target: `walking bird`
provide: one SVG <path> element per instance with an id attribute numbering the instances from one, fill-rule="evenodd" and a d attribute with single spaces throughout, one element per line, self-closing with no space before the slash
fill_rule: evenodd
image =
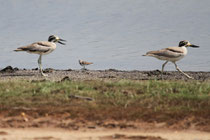
<path id="1" fill-rule="evenodd" d="M 57 36 L 53 35 L 51 35 L 50 37 L 49 35 L 48 41 L 41 41 L 33 43 L 29 45 L 20 47 L 13 51 L 24 51 L 29 53 L 38 54 L 40 55 L 38 61 L 38 63 L 40 70 L 42 76 L 47 76 L 47 75 L 43 73 L 42 64 L 42 55 L 45 55 L 50 53 L 56 49 L 56 45 L 55 43 L 57 42 L 63 45 L 64 45 L 66 44 L 61 41 L 67 41 L 62 39 Z"/>
<path id="2" fill-rule="evenodd" d="M 83 66 L 84 71 L 86 69 L 85 66 L 92 64 L 94 64 L 92 62 L 82 61 L 84 60 L 79 60 L 79 64 L 82 66 Z"/>
<path id="3" fill-rule="evenodd" d="M 187 55 L 187 47 L 189 47 L 198 48 L 199 46 L 191 44 L 189 41 L 186 40 L 180 41 L 178 46 L 174 47 L 170 47 L 155 51 L 150 51 L 148 52 L 144 55 L 142 56 L 151 56 L 161 60 L 166 60 L 166 61 L 162 66 L 161 76 L 163 80 L 163 73 L 165 65 L 170 61 L 171 62 L 175 65 L 176 69 L 183 74 L 188 78 L 193 79 L 192 77 L 185 73 L 177 66 L 176 61 L 178 61 L 183 58 L 183 57 Z"/>

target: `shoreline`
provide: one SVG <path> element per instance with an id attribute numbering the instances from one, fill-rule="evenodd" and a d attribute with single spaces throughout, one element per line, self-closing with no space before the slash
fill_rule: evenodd
<path id="1" fill-rule="evenodd" d="M 17 79 L 34 80 L 41 80 L 45 79 L 46 80 L 59 81 L 65 78 L 67 78 L 73 80 L 103 80 L 107 79 L 112 80 L 118 80 L 122 79 L 131 80 L 162 80 L 161 77 L 161 71 L 159 70 L 144 71 L 138 70 L 119 70 L 115 69 L 99 70 L 81 70 L 73 69 L 61 70 L 49 68 L 44 69 L 44 74 L 45 72 L 48 76 L 47 77 L 43 77 L 39 72 L 38 68 L 32 69 L 24 69 L 14 68 L 10 66 L 7 66 L 7 67 L 0 70 L 0 80 L 13 80 Z M 184 71 L 188 74 L 194 78 L 193 80 L 206 81 L 210 81 L 210 72 L 206 71 Z M 192 81 L 192 80 L 187 78 L 183 75 L 177 71 L 164 71 L 163 75 L 163 79 L 166 80 L 187 80 Z"/>

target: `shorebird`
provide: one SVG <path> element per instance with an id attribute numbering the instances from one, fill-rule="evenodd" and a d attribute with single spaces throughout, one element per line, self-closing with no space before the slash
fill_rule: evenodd
<path id="1" fill-rule="evenodd" d="M 170 61 L 171 62 L 174 64 L 176 69 L 183 74 L 188 78 L 193 79 L 192 77 L 185 73 L 177 66 L 176 61 L 178 61 L 183 58 L 183 57 L 187 55 L 187 48 L 185 47 L 189 47 L 198 48 L 199 46 L 191 44 L 189 41 L 185 40 L 181 41 L 180 41 L 178 46 L 174 47 L 170 47 L 155 51 L 150 51 L 148 52 L 144 55 L 142 56 L 151 56 L 161 60 L 166 60 L 166 61 L 162 66 L 161 76 L 163 80 L 163 73 L 165 65 Z"/>
<path id="2" fill-rule="evenodd" d="M 94 64 L 92 62 L 82 61 L 84 60 L 79 60 L 79 64 L 84 67 L 82 68 L 85 70 L 86 70 L 85 66 L 87 65 Z"/>
<path id="3" fill-rule="evenodd" d="M 62 39 L 57 36 L 53 35 L 51 35 L 50 37 L 49 35 L 48 41 L 41 41 L 33 43 L 29 45 L 20 47 L 13 51 L 25 51 L 29 53 L 39 54 L 40 55 L 38 61 L 38 63 L 40 70 L 42 76 L 47 76 L 47 75 L 43 73 L 42 65 L 41 61 L 42 59 L 42 55 L 45 55 L 50 53 L 56 49 L 56 45 L 55 43 L 57 42 L 63 45 L 64 45 L 66 44 L 60 41 L 67 41 Z"/>

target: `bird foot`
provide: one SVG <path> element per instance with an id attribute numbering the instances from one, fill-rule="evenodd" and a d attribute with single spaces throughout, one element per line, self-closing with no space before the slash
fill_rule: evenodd
<path id="1" fill-rule="evenodd" d="M 194 79 L 194 78 L 188 75 L 187 77 L 190 79 Z"/>
<path id="2" fill-rule="evenodd" d="M 183 73 L 186 77 L 190 79 L 194 79 L 194 78 L 185 73 Z"/>
<path id="3" fill-rule="evenodd" d="M 48 75 L 43 73 L 42 71 L 41 74 L 41 75 L 45 77 L 49 76 Z"/>
<path id="4" fill-rule="evenodd" d="M 83 71 L 87 71 L 89 69 L 84 68 L 80 69 Z"/>

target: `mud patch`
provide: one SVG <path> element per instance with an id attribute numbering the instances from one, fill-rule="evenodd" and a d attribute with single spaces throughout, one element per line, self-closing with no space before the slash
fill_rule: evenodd
<path id="1" fill-rule="evenodd" d="M 55 138 L 51 136 L 47 136 L 45 137 L 36 137 L 32 140 L 61 140 L 59 138 Z"/>
<path id="2" fill-rule="evenodd" d="M 0 135 L 8 135 L 8 133 L 4 131 L 0 131 Z"/>
<path id="3" fill-rule="evenodd" d="M 140 136 L 142 135 L 134 136 L 129 136 L 121 134 L 116 134 L 109 136 L 101 137 L 100 140 L 167 140 L 162 138 L 161 137 L 147 136 Z"/>

